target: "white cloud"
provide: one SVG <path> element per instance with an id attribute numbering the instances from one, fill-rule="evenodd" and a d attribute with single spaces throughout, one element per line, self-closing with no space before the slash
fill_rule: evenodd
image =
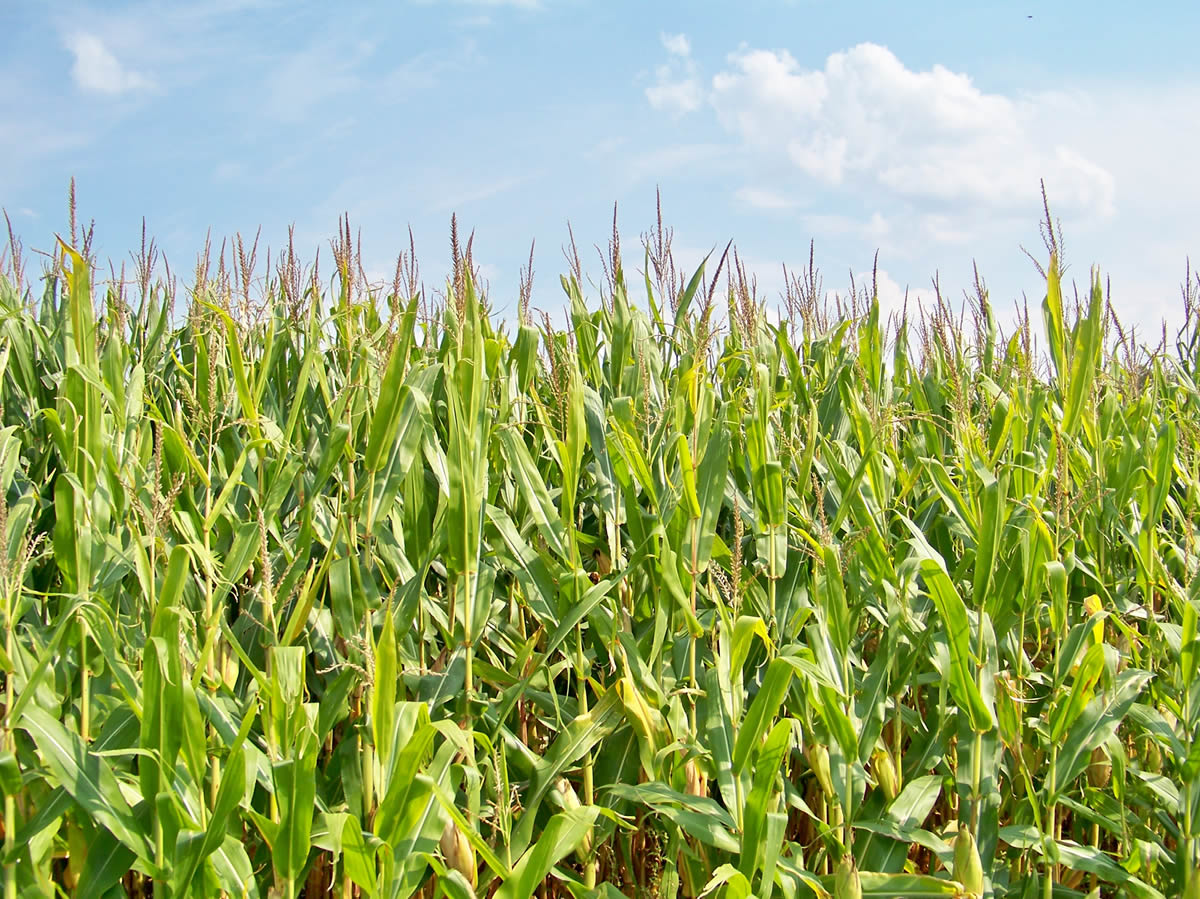
<path id="1" fill-rule="evenodd" d="M 938 65 L 927 71 L 910 70 L 885 46 L 865 44 L 828 56 L 823 69 L 806 70 L 788 52 L 742 49 L 729 56 L 730 68 L 713 76 L 707 96 L 721 124 L 750 148 L 784 157 L 802 174 L 829 185 L 845 185 L 872 192 L 881 189 L 898 198 L 953 205 L 959 209 L 1023 210 L 1040 177 L 1045 178 L 1062 210 L 1109 217 L 1114 211 L 1115 181 L 1112 174 L 1081 151 L 1055 140 L 1054 117 L 1071 98 L 1047 95 L 1017 98 L 981 91 L 967 76 Z"/>
<path id="2" fill-rule="evenodd" d="M 670 80 L 670 70 L 665 67 L 660 67 L 657 73 L 658 83 L 646 89 L 645 93 L 652 107 L 678 115 L 694 111 L 700 107 L 703 101 L 703 92 L 699 82 L 692 78 L 685 78 L 681 80 Z"/>
<path id="3" fill-rule="evenodd" d="M 685 57 L 690 56 L 690 42 L 686 34 L 678 34 L 672 35 L 663 33 L 660 38 L 663 45 L 669 54 L 676 56 Z"/>
<path id="4" fill-rule="evenodd" d="M 728 56 L 728 66 L 705 83 L 684 44 L 685 36 L 661 36 L 671 60 L 656 69 L 656 82 L 644 92 L 652 106 L 679 116 L 711 105 L 719 123 L 738 140 L 743 150 L 783 166 L 783 172 L 863 196 L 909 204 L 923 238 L 953 243 L 969 242 L 975 235 L 975 223 L 991 215 L 1027 217 L 1040 179 L 1045 179 L 1059 213 L 1106 219 L 1115 213 L 1116 180 L 1111 170 L 1096 159 L 1094 145 L 1072 146 L 1060 121 L 1079 116 L 1082 98 L 1058 92 L 1014 97 L 983 91 L 968 76 L 937 65 L 926 71 L 909 70 L 888 48 L 869 43 L 829 55 L 821 69 L 806 69 L 789 52 L 742 48 Z M 735 199 L 754 208 L 781 208 L 780 203 L 744 188 Z"/>
<path id="5" fill-rule="evenodd" d="M 932 297 L 928 278 L 939 271 L 946 297 L 957 297 L 972 280 L 972 260 L 989 280 L 992 300 L 1002 321 L 1025 293 L 1039 300 L 1036 274 L 1019 248 L 1026 247 L 1043 258 L 1037 225 L 1043 214 L 1038 181 L 1044 178 L 1053 215 L 1063 221 L 1072 276 L 1086 281 L 1088 268 L 1097 261 L 1112 280 L 1112 301 L 1125 322 L 1157 335 L 1162 320 L 1176 325 L 1182 316 L 1178 287 L 1186 256 L 1196 257 L 1194 210 L 1200 202 L 1200 180 L 1185 178 L 1200 131 L 1193 112 L 1200 101 L 1200 81 L 1077 81 L 1053 90 L 994 92 L 943 66 L 911 70 L 884 47 L 867 44 L 829 55 L 818 67 L 805 67 L 788 52 L 739 47 L 715 73 L 700 72 L 693 59 L 667 55 L 656 86 L 696 83 L 702 96 L 699 105 L 675 102 L 672 112 L 692 112 L 696 128 L 706 128 L 705 111 L 733 139 L 712 155 L 733 183 L 731 201 L 741 209 L 780 215 L 790 198 L 804 198 L 793 213 L 800 228 L 855 267 L 878 248 L 891 263 L 890 283 L 880 278 L 881 299 L 894 310 L 903 300 L 903 283 L 919 283 L 923 300 Z M 678 96 L 664 92 L 661 106 Z"/>
<path id="6" fill-rule="evenodd" d="M 82 32 L 75 32 L 66 36 L 64 42 L 75 58 L 71 73 L 76 84 L 86 91 L 114 96 L 133 91 L 151 88 L 153 83 L 143 74 L 125 67 L 109 49 L 101 38 L 95 35 Z"/>
<path id="7" fill-rule="evenodd" d="M 699 109 L 705 99 L 705 91 L 697 75 L 697 66 L 690 56 L 690 42 L 685 34 L 669 35 L 664 33 L 660 37 L 663 46 L 673 58 L 669 64 L 658 66 L 655 71 L 655 83 L 644 90 L 646 97 L 653 108 L 665 111 L 677 117 Z"/>

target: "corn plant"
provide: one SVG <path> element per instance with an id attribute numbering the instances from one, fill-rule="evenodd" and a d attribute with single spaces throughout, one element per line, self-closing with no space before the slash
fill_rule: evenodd
<path id="1" fill-rule="evenodd" d="M 872 285 L 829 304 L 814 265 L 788 280 L 782 319 L 774 321 L 731 248 L 681 277 L 660 222 L 634 272 L 611 241 L 598 303 L 589 303 L 577 257 L 563 282 L 566 326 L 532 322 L 527 280 L 516 319 L 495 316 L 455 226 L 445 290 L 425 291 L 406 252 L 391 287 L 366 284 L 347 220 L 334 238 L 332 276 L 301 266 L 292 246 L 262 274 L 255 241 L 201 254 L 190 286 L 155 276 L 156 250 L 143 245 L 134 282 L 99 279 L 85 239 L 60 240 L 39 283 L 28 280 L 21 243 L 12 235 L 0 284 L 0 468 L 3 869 L 6 896 L 597 896 L 1195 896 L 1200 894 L 1200 600 L 1196 523 L 1200 518 L 1200 281 L 1186 286 L 1186 321 L 1172 348 L 1138 345 L 1116 319 L 1098 274 L 1068 303 L 1057 242 L 1049 242 L 1040 324 L 1026 311 L 1006 335 L 981 283 L 963 318 L 946 304 L 887 321 Z"/>

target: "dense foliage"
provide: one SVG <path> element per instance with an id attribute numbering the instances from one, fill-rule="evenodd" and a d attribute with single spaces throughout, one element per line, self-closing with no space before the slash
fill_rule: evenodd
<path id="1" fill-rule="evenodd" d="M 1200 889 L 1200 663 L 1197 523 L 1200 519 L 1200 313 L 1190 305 L 1179 338 L 1150 352 L 1120 331 L 1097 277 L 1065 304 L 1053 239 L 1040 324 L 1003 336 L 982 287 L 961 319 L 946 305 L 888 323 L 870 289 L 829 310 L 812 266 L 790 279 L 781 321 L 773 321 L 732 255 L 712 259 L 686 283 L 675 274 L 660 226 L 635 277 L 611 245 L 599 309 L 586 306 L 579 263 L 564 280 L 569 326 L 530 325 L 527 277 L 514 323 L 490 316 L 459 243 L 441 302 L 420 288 L 411 256 L 403 255 L 391 288 L 366 287 L 347 226 L 335 242 L 332 278 L 300 268 L 291 250 L 259 281 L 246 245 L 210 267 L 206 251 L 187 290 L 153 277 L 153 250 L 142 251 L 133 284 L 98 284 L 84 248 L 62 246 L 37 290 L 26 280 L 15 241 L 0 286 L 0 507 L 4 717 L 0 737 L 6 895 L 307 896 L 770 896 L 1195 896 Z"/>

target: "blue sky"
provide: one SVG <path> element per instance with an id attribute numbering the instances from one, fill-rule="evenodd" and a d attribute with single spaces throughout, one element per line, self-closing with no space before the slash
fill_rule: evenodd
<path id="1" fill-rule="evenodd" d="M 960 297 L 976 261 L 1001 309 L 1026 293 L 1040 302 L 1038 275 L 1020 247 L 1041 255 L 1039 178 L 1064 226 L 1070 273 L 1083 282 L 1093 262 L 1112 278 L 1113 302 L 1124 319 L 1150 329 L 1179 318 L 1186 255 L 1198 255 L 1200 64 L 1193 49 L 1200 13 L 1196 4 L 1159 3 L 1152 18 L 1118 3 L 1023 4 L 770 2 L 594 3 L 577 0 L 472 0 L 358 5 L 331 16 L 327 4 L 183 0 L 172 3 L 9 3 L 0 13 L 0 200 L 28 248 L 46 249 L 65 227 L 67 180 L 76 177 L 81 217 L 96 220 L 99 259 L 126 259 L 139 242 L 142 218 L 184 280 L 210 226 L 215 239 L 263 226 L 263 241 L 277 251 L 292 223 L 305 256 L 327 246 L 343 210 L 362 233 L 366 270 L 383 282 L 413 228 L 424 278 L 435 287 L 447 272 L 449 214 L 475 233 L 475 252 L 498 310 L 512 309 L 520 271 L 536 238 L 534 305 L 555 308 L 569 220 L 592 275 L 617 202 L 627 266 L 640 267 L 639 236 L 653 225 L 656 186 L 685 267 L 732 238 L 769 298 L 782 287 L 781 263 L 805 264 L 811 238 L 827 289 L 844 291 L 852 272 L 861 279 L 878 249 L 882 298 L 894 306 L 907 288 L 926 296 L 935 271 L 946 294 Z"/>

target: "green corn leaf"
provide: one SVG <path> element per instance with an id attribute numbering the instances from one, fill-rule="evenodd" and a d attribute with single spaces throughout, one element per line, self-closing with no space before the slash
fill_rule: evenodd
<path id="1" fill-rule="evenodd" d="M 1088 306 L 1085 315 L 1077 324 L 1070 363 L 1070 377 L 1068 389 L 1063 405 L 1063 432 L 1068 435 L 1075 434 L 1086 402 L 1089 398 L 1097 370 L 1101 363 L 1105 310 L 1104 291 L 1098 273 L 1093 272 Z"/>
<path id="2" fill-rule="evenodd" d="M 725 889 L 722 895 L 727 899 L 749 899 L 752 895 L 752 888 L 750 879 L 743 872 L 729 864 L 723 864 L 716 869 L 700 894 L 701 898 L 711 894 L 724 885 Z"/>
<path id="3" fill-rule="evenodd" d="M 231 821 L 244 797 L 246 785 L 246 766 L 243 745 L 254 719 L 252 711 L 244 719 L 222 770 L 222 779 L 204 832 L 185 837 L 186 831 L 181 831 L 180 840 L 186 842 L 186 847 L 177 853 L 171 882 L 173 890 L 180 895 L 186 895 L 191 886 L 197 870 L 204 861 L 224 846 Z M 230 859 L 225 866 L 232 867 L 234 863 Z"/>
<path id="4" fill-rule="evenodd" d="M 155 869 L 152 843 L 121 792 L 116 777 L 105 760 L 89 752 L 79 736 L 67 730 L 60 722 L 39 707 L 25 709 L 18 725 L 32 737 L 54 778 L 93 819 L 106 828 L 150 870 Z"/>
<path id="5" fill-rule="evenodd" d="M 971 631 L 965 605 L 943 567 L 936 559 L 928 558 L 922 560 L 920 568 L 933 601 L 946 628 L 951 657 L 950 688 L 959 704 L 967 713 L 973 729 L 980 734 L 993 728 L 993 716 L 982 696 L 975 675 L 970 649 Z"/>
<path id="6" fill-rule="evenodd" d="M 384 608 L 382 631 L 375 648 L 375 678 L 371 695 L 371 715 L 373 744 L 383 772 L 390 771 L 393 752 L 397 749 L 391 742 L 395 727 L 397 685 L 399 678 L 398 653 L 392 612 L 390 605 Z M 386 792 L 387 782 L 386 776 L 379 785 L 381 793 Z"/>
<path id="7" fill-rule="evenodd" d="M 1095 695 L 1069 728 L 1062 742 L 1057 764 L 1057 789 L 1065 789 L 1085 768 L 1094 749 L 1109 739 L 1114 734 L 1151 677 L 1150 673 L 1134 669 L 1128 669 L 1118 674 L 1114 688 Z"/>
<path id="8" fill-rule="evenodd" d="M 1052 254 L 1047 269 L 1047 292 L 1043 304 L 1043 317 L 1051 356 L 1061 389 L 1068 375 L 1067 352 L 1067 342 L 1065 334 L 1059 268 L 1059 261 L 1056 254 Z"/>
<path id="9" fill-rule="evenodd" d="M 1085 652 L 1076 672 L 1069 692 L 1059 699 L 1051 716 L 1050 740 L 1054 743 L 1059 743 L 1065 733 L 1075 722 L 1084 708 L 1092 699 L 1096 685 L 1104 669 L 1104 644 L 1094 644 Z"/>
<path id="10" fill-rule="evenodd" d="M 101 828 L 97 830 L 87 849 L 87 854 L 79 879 L 79 890 L 76 896 L 91 899 L 99 899 L 107 894 L 120 880 L 136 861 L 136 854 L 114 836 L 111 832 Z"/>
<path id="11" fill-rule="evenodd" d="M 398 340 L 394 345 L 380 384 L 379 395 L 371 420 L 364 461 L 367 471 L 378 472 L 393 449 L 398 434 L 414 416 L 416 407 L 411 390 L 403 381 L 408 364 L 406 347 Z"/>
<path id="12" fill-rule="evenodd" d="M 498 435 L 502 452 L 519 487 L 540 533 L 552 551 L 562 560 L 569 560 L 570 556 L 562 523 L 546 488 L 544 480 L 537 471 L 527 448 L 519 433 L 510 429 L 503 429 Z"/>
<path id="13" fill-rule="evenodd" d="M 518 832 L 527 836 L 533 821 L 528 812 L 537 808 L 559 776 L 607 736 L 613 732 L 620 723 L 622 704 L 617 689 L 610 689 L 603 694 L 587 714 L 576 717 L 551 744 L 543 757 L 535 763 L 533 788 L 526 802 L 527 816 L 523 816 Z"/>
<path id="14" fill-rule="evenodd" d="M 278 879 L 286 883 L 296 883 L 304 870 L 309 854 L 316 790 L 316 766 L 317 754 L 313 746 L 307 752 L 272 764 L 272 776 L 279 805 L 279 827 L 272 854 L 272 862 Z"/>
<path id="15" fill-rule="evenodd" d="M 496 899 L 530 899 L 537 888 L 550 872 L 554 865 L 576 849 L 594 826 L 599 810 L 594 806 L 583 806 L 557 813 L 547 823 L 536 843 L 525 852 L 514 866 L 510 877 L 506 878 L 494 895 Z"/>
<path id="16" fill-rule="evenodd" d="M 435 733 L 422 704 L 422 713 L 419 718 L 415 732 L 397 755 L 394 767 L 394 775 L 390 778 L 387 791 L 383 796 L 376 814 L 374 831 L 382 841 L 392 846 L 397 846 L 401 840 L 408 836 L 401 827 L 402 817 L 411 802 L 428 788 L 418 782 L 417 775 L 431 747 Z"/>
<path id="17" fill-rule="evenodd" d="M 784 759 L 791 745 L 792 721 L 784 720 L 777 723 L 769 733 L 761 750 L 756 757 L 752 788 L 747 798 L 743 821 L 743 834 L 738 869 L 751 881 L 762 862 L 768 825 L 767 816 L 771 812 L 770 803 L 776 778 L 781 775 Z"/>
<path id="18" fill-rule="evenodd" d="M 1150 499 L 1145 514 L 1145 526 L 1152 528 L 1161 520 L 1171 488 L 1177 445 L 1177 429 L 1174 423 L 1168 420 L 1160 428 L 1155 443 L 1154 460 L 1154 478 L 1150 493 Z"/>
<path id="19" fill-rule="evenodd" d="M 686 437 L 682 434 L 676 434 L 675 446 L 682 475 L 684 496 L 688 515 L 693 521 L 701 518 L 701 510 L 696 481 L 696 473 L 691 452 Z"/>
<path id="20" fill-rule="evenodd" d="M 793 668 L 788 661 L 777 658 L 770 663 L 759 690 L 746 713 L 745 717 L 738 729 L 733 752 L 733 771 L 736 777 L 745 771 L 752 751 L 760 745 L 772 722 L 779 713 L 791 681 Z"/>
<path id="21" fill-rule="evenodd" d="M 975 609 L 991 608 L 987 601 L 997 577 L 996 566 L 1000 548 L 1000 538 L 1005 522 L 1005 485 L 1002 480 L 992 478 L 986 483 L 982 492 L 980 526 L 977 542 L 973 588 Z"/>

